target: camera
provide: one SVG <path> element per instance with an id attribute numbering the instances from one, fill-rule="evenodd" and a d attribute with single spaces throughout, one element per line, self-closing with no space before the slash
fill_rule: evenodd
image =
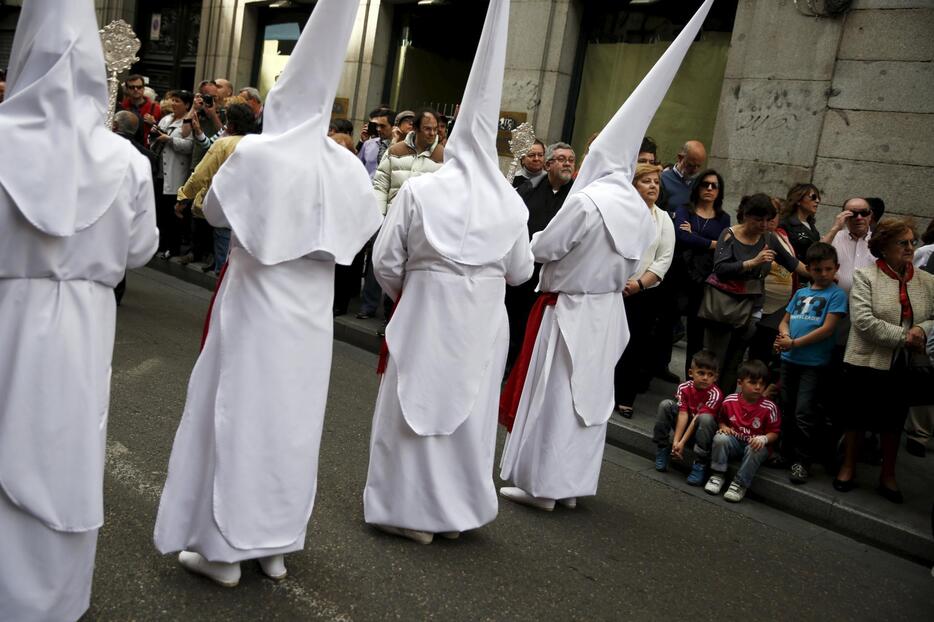
<path id="1" fill-rule="evenodd" d="M 214 103 L 214 96 L 209 94 L 204 94 L 206 95 L 202 95 L 202 100 L 205 106 L 208 107 L 213 107 Z"/>
<path id="2" fill-rule="evenodd" d="M 370 138 L 378 136 L 378 123 L 371 121 L 367 123 L 367 132 Z"/>

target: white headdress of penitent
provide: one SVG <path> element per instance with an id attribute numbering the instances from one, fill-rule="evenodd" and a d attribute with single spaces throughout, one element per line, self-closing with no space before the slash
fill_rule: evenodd
<path id="1" fill-rule="evenodd" d="M 643 200 L 631 184 L 639 149 L 645 133 L 711 7 L 713 0 L 706 0 L 665 52 L 601 132 L 591 145 L 572 188 L 571 195 L 580 193 L 591 199 L 600 211 L 618 254 L 631 259 L 639 259 L 651 240 L 651 236 L 633 235 L 633 232 L 646 231 L 649 215 Z"/>
<path id="2" fill-rule="evenodd" d="M 112 205 L 127 173 L 130 158 L 138 155 L 131 145 L 104 126 L 104 117 L 109 104 L 105 63 L 92 0 L 26 0 L 19 18 L 8 68 L 6 97 L 0 105 L 0 134 L 3 144 L 0 154 L 0 184 L 25 218 L 35 227 L 47 234 L 60 237 L 69 236 L 94 224 Z"/>
<path id="3" fill-rule="evenodd" d="M 421 205 L 426 238 L 435 250 L 451 260 L 470 265 L 483 265 L 504 257 L 524 230 L 528 215 L 526 207 L 499 169 L 496 145 L 508 31 L 510 0 L 491 0 L 455 127 L 445 149 L 444 164 L 437 173 L 411 178 L 407 183 L 415 200 Z"/>
<path id="4" fill-rule="evenodd" d="M 340 76 L 359 3 L 351 0 L 319 0 L 287 64 L 265 102 L 262 134 L 246 136 L 215 176 L 207 201 L 217 200 L 240 243 L 252 256 L 265 265 L 272 265 L 314 253 L 342 264 L 350 264 L 355 254 L 378 227 L 381 219 L 366 169 L 352 153 L 326 136 Z"/>

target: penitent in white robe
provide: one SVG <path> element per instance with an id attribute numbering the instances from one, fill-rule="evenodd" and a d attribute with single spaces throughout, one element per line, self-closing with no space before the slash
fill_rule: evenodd
<path id="1" fill-rule="evenodd" d="M 621 291 L 638 267 L 638 259 L 627 259 L 617 251 L 600 211 L 585 193 L 572 194 L 546 229 L 532 237 L 532 251 L 537 262 L 543 263 L 538 290 L 559 293 L 556 306 L 546 308 L 536 340 L 512 432 L 508 438 L 501 465 L 501 476 L 534 496 L 553 499 L 595 495 L 604 449 L 607 422 L 613 410 L 613 369 L 628 342 L 629 336 Z"/>
<path id="2" fill-rule="evenodd" d="M 524 226 L 504 258 L 483 266 L 471 266 L 451 261 L 435 249 L 426 238 L 421 208 L 406 184 L 398 194 L 374 246 L 374 272 L 386 292 L 395 299 L 401 298 L 385 333 L 390 357 L 378 394 L 371 433 L 369 469 L 364 496 L 365 522 L 437 533 L 475 529 L 492 521 L 499 512 L 492 474 L 494 460 L 499 394 L 508 343 L 508 328 L 504 303 L 505 284 L 520 284 L 531 276 L 533 263 Z"/>
<path id="3" fill-rule="evenodd" d="M 130 164 L 113 202 L 94 223 L 68 237 L 45 235 L 25 218 L 0 186 L 0 495 L 0 619 L 21 622 L 36 620 L 76 620 L 88 608 L 98 530 L 103 522 L 103 473 L 116 309 L 113 287 L 122 279 L 126 268 L 140 267 L 154 255 L 158 241 L 150 166 L 127 142 L 124 155 Z"/>
<path id="4" fill-rule="evenodd" d="M 333 259 L 307 257 L 264 266 L 241 246 L 234 234 L 226 271 L 214 301 L 207 339 L 190 377 L 185 409 L 175 439 L 155 527 L 155 545 L 162 554 L 185 549 L 197 552 L 212 562 L 232 562 L 301 550 L 315 498 L 319 449 L 331 366 L 333 331 Z M 221 227 L 227 222 L 211 194 L 204 208 L 210 222 Z"/>

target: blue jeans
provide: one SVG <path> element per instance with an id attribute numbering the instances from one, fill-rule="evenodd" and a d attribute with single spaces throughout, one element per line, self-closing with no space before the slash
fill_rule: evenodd
<path id="1" fill-rule="evenodd" d="M 768 456 L 768 449 L 764 447 L 758 450 L 754 450 L 749 446 L 748 442 L 726 434 L 717 433 L 713 440 L 712 447 L 711 470 L 720 474 L 726 473 L 729 460 L 742 457 L 740 466 L 733 480 L 747 489 L 751 484 L 759 468 Z"/>
<path id="2" fill-rule="evenodd" d="M 686 446 L 692 447 L 696 458 L 701 461 L 706 461 L 710 456 L 712 439 L 717 430 L 717 422 L 713 415 L 706 413 L 697 416 L 698 420 L 693 437 L 686 442 Z M 657 410 L 657 419 L 654 427 L 653 440 L 659 447 L 671 447 L 671 434 L 676 427 L 678 414 L 677 401 L 670 399 L 661 401 Z"/>
<path id="3" fill-rule="evenodd" d="M 223 228 L 215 228 L 213 235 L 214 259 L 214 270 L 219 273 L 227 259 L 229 249 L 229 245 L 231 230 Z"/>

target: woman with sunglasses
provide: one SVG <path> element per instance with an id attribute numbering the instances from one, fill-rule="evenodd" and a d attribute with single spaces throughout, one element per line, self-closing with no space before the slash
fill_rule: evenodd
<path id="1" fill-rule="evenodd" d="M 676 256 L 683 262 L 684 274 L 680 289 L 686 296 L 686 334 L 685 379 L 692 356 L 703 348 L 704 330 L 704 320 L 697 316 L 704 291 L 704 283 L 713 270 L 714 253 L 717 246 L 717 241 L 722 231 L 731 225 L 730 216 L 722 210 L 724 183 L 722 176 L 715 169 L 707 169 L 696 177 L 690 193 L 689 203 L 677 208 L 675 214 Z"/>
<path id="2" fill-rule="evenodd" d="M 821 201 L 820 191 L 813 184 L 807 183 L 793 185 L 788 192 L 784 209 L 780 215 L 780 221 L 779 225 L 788 235 L 794 249 L 795 255 L 800 261 L 804 261 L 806 252 L 810 245 L 820 240 L 820 234 L 815 225 L 815 216 Z"/>
<path id="3" fill-rule="evenodd" d="M 851 324 L 844 359 L 849 399 L 844 461 L 833 483 L 837 491 L 846 492 L 855 487 L 854 472 L 860 441 L 867 429 L 880 432 L 883 459 L 877 491 L 892 503 L 903 503 L 903 496 L 896 483 L 895 468 L 899 437 L 910 406 L 931 403 L 930 379 L 925 380 L 924 369 L 930 364 L 924 352 L 927 338 L 934 329 L 934 275 L 913 268 L 912 261 L 917 240 L 912 223 L 893 217 L 880 223 L 875 229 L 869 242 L 870 251 L 877 259 L 875 263 L 855 272 L 850 297 Z"/>

